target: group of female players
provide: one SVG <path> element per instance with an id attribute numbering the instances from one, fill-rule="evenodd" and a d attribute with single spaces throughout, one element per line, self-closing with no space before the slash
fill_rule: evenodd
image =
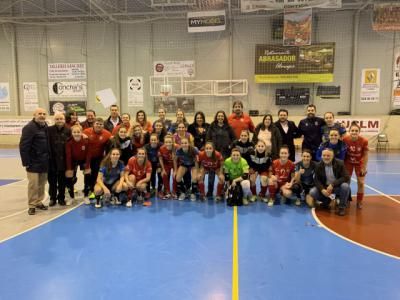
<path id="1" fill-rule="evenodd" d="M 284 145 L 279 147 L 275 156 L 271 153 L 273 134 L 266 135 L 261 139 L 251 139 L 249 130 L 242 130 L 238 139 L 235 139 L 224 112 L 218 111 L 211 126 L 206 123 L 204 114 L 200 112 L 196 113 L 194 123 L 195 131 L 190 130 L 190 126 L 187 122 L 182 111 L 177 112 L 177 119 L 175 123 L 165 119 L 165 110 L 164 117 L 154 122 L 151 131 L 138 124 L 118 127 L 107 143 L 107 154 L 101 162 L 94 191 L 96 201 L 95 206 L 100 208 L 106 201 L 116 205 L 123 204 L 130 208 L 136 202 L 147 206 L 151 205 L 150 196 L 155 196 L 160 199 L 201 200 L 211 197 L 217 202 L 222 201 L 227 187 L 241 186 L 243 205 L 259 200 L 273 206 L 278 195 L 283 200 L 291 199 L 299 206 L 304 199 L 309 206 L 314 206 L 314 200 L 308 193 L 314 185 L 314 170 L 317 163 L 312 160 L 313 154 L 309 149 L 302 149 L 301 160 L 296 163 L 290 160 L 289 146 Z M 329 130 L 321 133 L 323 141 L 316 156 L 326 148 L 332 148 L 337 159 L 343 160 L 350 176 L 355 169 L 358 183 L 357 199 L 358 207 L 361 208 L 368 157 L 368 141 L 360 135 L 360 128 L 356 123 L 352 124 L 347 135 L 344 128 L 330 119 L 330 113 L 326 113 L 325 117 Z M 73 125 L 71 143 L 77 144 L 80 151 L 67 155 L 67 169 L 71 170 L 79 164 L 86 174 L 90 173 L 90 152 L 80 125 Z M 214 132 L 210 132 L 213 126 L 217 126 L 216 130 L 223 127 L 225 135 L 221 138 Z M 216 192 L 214 190 L 214 182 L 217 178 Z M 85 203 L 89 204 L 91 200 L 85 199 Z M 268 127 L 273 131 L 273 124 Z M 208 180 L 207 191 L 205 184 Z"/>

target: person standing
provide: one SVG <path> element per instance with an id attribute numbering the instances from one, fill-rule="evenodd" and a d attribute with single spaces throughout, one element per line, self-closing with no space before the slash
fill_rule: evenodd
<path id="1" fill-rule="evenodd" d="M 301 120 L 298 126 L 299 132 L 299 136 L 303 135 L 302 150 L 307 149 L 311 150 L 312 154 L 312 159 L 316 162 L 316 153 L 322 141 L 322 127 L 326 124 L 324 119 L 320 118 L 321 117 L 316 117 L 316 106 L 312 104 L 307 106 L 307 118 Z"/>
<path id="2" fill-rule="evenodd" d="M 242 130 L 247 130 L 253 133 L 254 133 L 255 129 L 255 127 L 252 120 L 249 115 L 245 114 L 243 111 L 243 105 L 242 101 L 234 101 L 233 106 L 233 112 L 228 118 L 228 122 L 230 126 L 231 126 L 233 130 L 235 135 L 235 139 L 239 139 L 241 134 Z"/>
<path id="3" fill-rule="evenodd" d="M 36 209 L 46 210 L 49 208 L 42 203 L 45 193 L 45 186 L 47 179 L 47 175 L 49 163 L 50 151 L 48 140 L 48 128 L 46 122 L 46 111 L 42 108 L 37 108 L 34 112 L 33 119 L 28 124 L 23 127 L 19 147 L 22 164 L 26 169 L 28 181 L 28 203 L 29 207 L 28 212 L 29 215 L 35 215 Z"/>
<path id="4" fill-rule="evenodd" d="M 277 127 L 280 132 L 281 137 L 282 141 L 282 145 L 287 145 L 289 149 L 289 160 L 293 161 L 294 163 L 295 159 L 295 150 L 294 139 L 300 137 L 299 132 L 299 130 L 293 121 L 289 121 L 288 118 L 288 110 L 284 109 L 280 109 L 278 112 L 278 116 L 279 120 L 275 122 L 275 126 Z"/>
<path id="5" fill-rule="evenodd" d="M 266 114 L 263 119 L 261 123 L 256 127 L 252 142 L 256 145 L 258 140 L 263 141 L 266 146 L 267 151 L 270 155 L 273 160 L 279 158 L 279 150 L 282 145 L 282 139 L 278 128 L 274 125 L 272 115 L 270 114 Z"/>
<path id="6" fill-rule="evenodd" d="M 170 127 L 171 127 L 172 122 L 173 121 L 166 118 L 166 112 L 165 108 L 161 107 L 158 110 L 158 115 L 159 119 L 156 120 L 153 124 L 153 129 L 155 129 L 155 126 L 156 122 L 161 122 L 165 128 L 168 133 Z"/>
<path id="7" fill-rule="evenodd" d="M 206 141 L 212 141 L 214 146 L 216 150 L 222 154 L 224 158 L 229 158 L 231 150 L 231 146 L 235 138 L 235 134 L 233 130 L 229 124 L 228 125 L 228 120 L 226 116 L 224 111 L 218 111 L 215 116 L 213 121 L 208 129 L 206 137 Z"/>
<path id="8" fill-rule="evenodd" d="M 92 192 L 96 183 L 101 162 L 103 160 L 108 142 L 112 135 L 108 131 L 104 129 L 104 120 L 101 118 L 96 118 L 93 127 L 85 129 L 83 132 L 89 139 L 89 145 L 88 145 L 90 153 L 91 159 L 90 166 L 91 172 L 90 177 L 91 175 L 89 186 Z"/>
<path id="9" fill-rule="evenodd" d="M 65 195 L 66 179 L 65 175 L 66 165 L 66 157 L 65 146 L 68 140 L 71 136 L 71 129 L 66 126 L 64 113 L 56 113 L 54 116 L 54 125 L 48 127 L 48 135 L 50 150 L 50 160 L 48 174 L 49 191 L 50 201 L 49 206 L 55 206 L 58 200 L 59 205 L 65 205 Z M 72 201 L 68 200 L 68 205 L 70 205 Z"/>
<path id="10" fill-rule="evenodd" d="M 96 116 L 96 112 L 93 110 L 87 110 L 86 113 L 86 119 L 85 121 L 81 123 L 82 128 L 85 129 L 93 127 L 95 120 Z"/>
<path id="11" fill-rule="evenodd" d="M 119 115 L 119 109 L 118 105 L 114 105 L 116 104 L 110 106 L 110 115 L 106 120 L 104 123 L 104 128 L 110 132 L 111 133 L 112 133 L 114 128 L 122 123 L 122 120 L 120 116 Z"/>
<path id="12" fill-rule="evenodd" d="M 200 151 L 204 148 L 206 141 L 206 135 L 208 130 L 210 126 L 210 124 L 206 123 L 205 114 L 201 111 L 199 111 L 195 114 L 193 123 L 189 125 L 188 130 L 188 131 L 194 138 L 194 144 Z"/>

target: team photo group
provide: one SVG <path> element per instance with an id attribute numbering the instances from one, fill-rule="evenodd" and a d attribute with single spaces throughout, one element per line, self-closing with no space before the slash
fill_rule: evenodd
<path id="1" fill-rule="evenodd" d="M 212 122 L 208 123 L 203 112 L 196 112 L 192 124 L 187 121 L 184 111 L 177 109 L 175 121 L 167 119 L 165 108 L 158 109 L 158 119 L 152 123 L 143 110 L 137 111 L 134 119 L 127 113 L 120 113 L 118 105 L 110 105 L 110 116 L 105 119 L 96 116 L 96 111 L 87 110 L 85 121 L 79 122 L 75 111 L 54 114 L 54 125 L 47 126 L 47 110 L 40 108 L 36 109 L 32 120 L 23 128 L 19 146 L 22 163 L 27 172 L 29 214 L 34 215 L 37 210 L 47 210 L 48 206 L 43 203 L 45 196 L 45 187 L 48 182 L 49 206 L 71 205 L 78 194 L 76 187 L 78 167 L 83 173 L 83 201 L 87 206 L 93 203 L 96 208 L 112 205 L 124 205 L 129 208 L 135 205 L 151 206 L 155 198 L 162 200 L 199 201 L 212 200 L 216 203 L 225 201 L 229 205 L 248 205 L 259 200 L 271 207 L 275 204 L 285 203 L 334 210 L 339 216 L 344 216 L 351 200 L 350 179 L 354 171 L 357 178 L 356 207 L 361 210 L 364 193 L 364 184 L 368 160 L 368 140 L 360 135 L 360 127 L 353 122 L 348 129 L 336 121 L 332 112 L 325 112 L 322 117 L 318 117 L 315 105 L 308 105 L 305 118 L 296 124 L 288 119 L 290 113 L 285 109 L 279 109 L 276 122 L 271 114 L 264 115 L 260 124 L 254 124 L 250 116 L 243 111 L 243 103 L 235 100 L 230 115 L 221 110 L 216 113 Z M 296 138 L 302 138 L 301 155 L 296 162 Z"/>

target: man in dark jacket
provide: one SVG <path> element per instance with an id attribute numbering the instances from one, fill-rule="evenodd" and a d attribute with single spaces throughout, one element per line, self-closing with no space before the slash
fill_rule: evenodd
<path id="1" fill-rule="evenodd" d="M 288 118 L 288 111 L 285 109 L 280 109 L 278 112 L 278 116 L 279 120 L 275 122 L 275 126 L 279 129 L 282 140 L 282 145 L 287 145 L 289 149 L 289 159 L 294 162 L 295 160 L 295 150 L 294 139 L 300 137 L 299 132 L 299 130 L 293 121 L 289 121 Z"/>
<path id="2" fill-rule="evenodd" d="M 106 120 L 104 123 L 104 129 L 108 130 L 111 134 L 112 133 L 114 128 L 122 123 L 122 119 L 120 117 L 119 113 L 119 109 L 118 105 L 114 105 L 116 104 L 110 106 L 110 115 Z"/>
<path id="3" fill-rule="evenodd" d="M 311 150 L 312 154 L 312 159 L 316 162 L 316 153 L 318 148 L 322 141 L 322 134 L 321 128 L 326 124 L 324 119 L 316 116 L 316 106 L 312 104 L 307 106 L 307 118 L 300 120 L 298 127 L 300 136 L 303 135 L 302 149 L 307 149 Z"/>
<path id="4" fill-rule="evenodd" d="M 61 113 L 56 113 L 54 116 L 55 125 L 48 127 L 48 134 L 50 150 L 50 161 L 48 175 L 49 189 L 50 201 L 49 206 L 54 206 L 58 200 L 59 205 L 65 205 L 65 191 L 66 183 L 65 172 L 66 168 L 65 155 L 65 145 L 67 141 L 71 136 L 71 129 L 65 126 L 65 116 Z M 70 201 L 68 201 L 67 205 L 71 205 Z"/>
<path id="5" fill-rule="evenodd" d="M 48 136 L 46 120 L 46 111 L 42 108 L 37 108 L 35 111 L 33 120 L 23 127 L 19 147 L 22 164 L 26 169 L 28 182 L 28 201 L 29 207 L 28 214 L 34 215 L 36 208 L 44 210 L 47 210 L 47 206 L 42 203 L 45 193 L 45 186 L 47 179 L 47 174 L 48 170 L 50 149 L 48 143 Z"/>
<path id="6" fill-rule="evenodd" d="M 337 212 L 340 216 L 344 216 L 350 191 L 350 187 L 349 183 L 350 179 L 343 162 L 334 158 L 334 151 L 328 148 L 322 151 L 322 160 L 316 165 L 314 183 L 315 181 L 315 187 L 311 189 L 310 194 L 316 201 L 320 201 L 324 207 L 328 206 L 331 200 L 335 200 L 337 196 L 339 199 L 339 208 Z"/>

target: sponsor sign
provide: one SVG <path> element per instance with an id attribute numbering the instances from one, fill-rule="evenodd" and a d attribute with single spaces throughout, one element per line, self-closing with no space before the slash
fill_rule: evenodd
<path id="1" fill-rule="evenodd" d="M 11 111 L 10 102 L 10 94 L 9 83 L 7 82 L 0 82 L 0 111 Z"/>
<path id="2" fill-rule="evenodd" d="M 60 80 L 71 79 L 73 80 L 86 79 L 86 63 L 51 63 L 49 64 L 48 65 L 48 79 L 51 80 Z"/>
<path id="3" fill-rule="evenodd" d="M 342 4 L 342 0 L 241 0 L 241 12 L 251 12 L 261 10 L 278 10 L 288 8 L 310 8 L 314 7 L 323 8 L 341 8 Z"/>
<path id="4" fill-rule="evenodd" d="M 65 81 L 59 82 L 61 81 L 57 81 L 55 82 L 50 82 L 48 83 L 49 95 L 50 98 L 71 98 L 75 97 L 82 98 L 86 98 L 87 94 L 87 89 L 86 82 L 84 81 L 70 82 Z"/>
<path id="5" fill-rule="evenodd" d="M 372 119 L 367 118 L 353 119 L 354 118 L 349 119 L 345 119 L 335 118 L 337 122 L 345 124 L 346 129 L 349 133 L 350 125 L 354 122 L 355 122 L 360 126 L 361 130 L 361 135 L 376 135 L 380 133 L 382 124 L 381 123 L 381 119 L 376 118 Z"/>
<path id="6" fill-rule="evenodd" d="M 0 134 L 3 135 L 20 135 L 22 131 L 22 129 L 26 124 L 32 120 L 33 119 L 21 119 L 17 120 L 13 119 L 0 119 Z"/>
<path id="7" fill-rule="evenodd" d="M 303 10 L 295 9 L 285 9 L 284 14 L 284 20 L 283 43 L 284 46 L 298 46 L 309 45 L 311 44 L 312 22 L 312 9 L 301 9 Z"/>
<path id="8" fill-rule="evenodd" d="M 195 77 L 195 62 L 193 61 L 154 61 L 153 64 L 154 76 L 179 76 L 188 77 L 192 78 Z"/>
<path id="9" fill-rule="evenodd" d="M 380 69 L 372 68 L 374 69 L 362 69 L 361 89 L 360 96 L 360 101 L 363 103 L 379 102 L 380 82 Z"/>
<path id="10" fill-rule="evenodd" d="M 128 77 L 128 107 L 143 107 L 144 103 L 143 90 L 143 77 Z"/>
<path id="11" fill-rule="evenodd" d="M 373 14 L 373 30 L 378 31 L 400 31 L 400 5 L 387 3 L 385 4 L 375 4 Z"/>
<path id="12" fill-rule="evenodd" d="M 49 101 L 50 115 L 54 115 L 57 112 L 64 113 L 64 114 L 68 111 L 74 111 L 76 112 L 78 116 L 84 116 L 86 113 L 86 101 Z"/>
<path id="13" fill-rule="evenodd" d="M 221 10 L 219 11 L 212 11 L 190 12 L 187 13 L 188 27 L 188 33 L 204 32 L 217 31 L 222 31 L 226 29 L 226 21 L 225 10 Z"/>
<path id="14" fill-rule="evenodd" d="M 256 83 L 300 83 L 323 82 L 332 82 L 333 78 L 335 49 L 335 43 L 325 43 L 323 44 L 316 44 L 308 46 L 299 46 L 287 47 L 276 45 L 256 45 L 255 64 L 255 79 Z"/>
<path id="15" fill-rule="evenodd" d="M 23 85 L 23 92 L 24 110 L 27 111 L 34 111 L 37 107 L 38 109 L 38 95 L 37 82 L 24 82 Z"/>
<path id="16" fill-rule="evenodd" d="M 393 83 L 392 98 L 392 102 L 394 106 L 400 106 L 400 48 L 396 48 L 394 52 L 394 57 L 393 76 Z"/>

